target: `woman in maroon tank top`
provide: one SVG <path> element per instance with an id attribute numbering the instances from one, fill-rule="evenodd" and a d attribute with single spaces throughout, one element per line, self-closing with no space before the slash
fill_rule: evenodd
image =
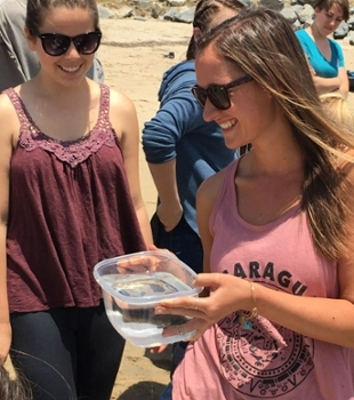
<path id="1" fill-rule="evenodd" d="M 31 383 L 34 399 L 109 399 L 122 356 L 124 341 L 109 323 L 105 313 L 100 290 L 92 275 L 94 265 L 103 259 L 142 250 L 152 243 L 150 228 L 141 193 L 138 171 L 139 132 L 135 108 L 131 100 L 121 93 L 110 91 L 107 86 L 98 84 L 85 77 L 100 43 L 101 35 L 98 25 L 98 12 L 94 0 L 28 0 L 25 31 L 30 49 L 36 52 L 42 66 L 38 75 L 28 82 L 4 92 L 0 97 L 0 212 L 1 216 L 0 277 L 0 362 L 3 363 L 9 350 L 12 330 L 11 358 L 15 365 Z"/>

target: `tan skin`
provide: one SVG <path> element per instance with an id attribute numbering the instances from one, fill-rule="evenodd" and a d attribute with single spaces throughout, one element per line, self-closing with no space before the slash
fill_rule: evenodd
<path id="1" fill-rule="evenodd" d="M 239 214 L 246 221 L 254 225 L 262 225 L 275 220 L 297 204 L 301 197 L 301 186 L 303 178 L 302 156 L 295 143 L 289 122 L 285 119 L 279 107 L 267 92 L 257 83 L 253 81 L 232 91 L 232 104 L 229 110 L 218 111 L 208 100 L 203 114 L 206 120 L 212 119 L 226 127 L 224 134 L 230 146 L 240 146 L 252 142 L 253 150 L 242 158 L 236 178 Z M 297 296 L 274 290 L 258 284 L 254 284 L 257 301 L 258 313 L 267 319 L 299 333 L 319 340 L 344 346 L 354 348 L 354 268 L 353 255 L 349 254 L 338 261 L 339 299 Z M 194 285 L 210 288 L 210 297 L 200 298 L 197 304 L 194 298 L 184 298 L 169 302 L 164 302 L 155 312 L 190 316 L 194 318 L 184 325 L 185 332 L 196 331 L 193 341 L 201 336 L 208 327 L 233 312 L 239 310 L 251 310 L 254 306 L 249 283 L 245 280 L 226 274 L 208 273 L 198 275 Z M 205 253 L 205 273 L 210 271 L 210 252 L 213 242 L 208 223 L 223 180 L 224 170 L 204 181 L 198 193 L 197 200 L 198 223 Z M 198 84 L 205 88 L 214 83 L 224 84 L 242 76 L 243 72 L 221 58 L 210 45 L 197 56 L 196 64 Z M 353 166 L 346 164 L 346 172 L 350 180 L 354 182 Z M 175 327 L 166 329 L 165 335 L 176 335 L 179 331 Z M 349 231 L 354 233 L 354 220 L 348 220 Z M 353 199 L 349 198 L 350 206 L 354 207 Z"/>
<path id="2" fill-rule="evenodd" d="M 38 38 L 34 37 L 27 31 L 28 43 L 31 50 L 36 51 L 42 67 L 39 73 L 34 79 L 15 88 L 38 127 L 47 135 L 61 141 L 74 140 L 84 136 L 93 128 L 97 120 L 99 109 L 100 90 L 98 84 L 86 78 L 85 75 L 95 55 L 81 56 L 72 44 L 65 56 L 52 57 L 45 54 Z M 10 347 L 11 337 L 6 289 L 6 237 L 9 202 L 9 191 L 10 181 L 9 177 L 11 156 L 18 145 L 20 125 L 15 111 L 7 95 L 0 95 L 0 214 L 1 218 L 0 273 L 0 364 L 5 361 Z M 121 145 L 124 158 L 124 163 L 133 203 L 147 247 L 152 244 L 152 237 L 147 214 L 140 189 L 138 158 L 139 144 L 139 129 L 135 108 L 131 100 L 123 94 L 111 90 L 110 105 L 110 120 Z M 88 11 L 80 8 L 69 9 L 62 7 L 49 10 L 40 29 L 40 33 L 55 32 L 73 36 L 94 30 L 92 16 Z M 65 70 L 71 67 L 71 73 Z"/>

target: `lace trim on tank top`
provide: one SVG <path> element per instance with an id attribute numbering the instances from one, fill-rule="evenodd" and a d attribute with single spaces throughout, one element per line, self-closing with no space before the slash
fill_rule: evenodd
<path id="1" fill-rule="evenodd" d="M 109 88 L 105 85 L 100 85 L 101 90 L 99 112 L 97 122 L 91 131 L 84 136 L 72 141 L 61 141 L 46 135 L 39 129 L 28 112 L 22 100 L 13 88 L 5 90 L 16 110 L 21 125 L 18 145 L 27 151 L 32 151 L 38 148 L 41 148 L 48 152 L 53 153 L 60 161 L 68 163 L 73 168 L 87 160 L 93 153 L 97 153 L 104 144 L 112 148 L 115 144 L 116 136 L 109 119 L 109 99 L 110 101 Z"/>

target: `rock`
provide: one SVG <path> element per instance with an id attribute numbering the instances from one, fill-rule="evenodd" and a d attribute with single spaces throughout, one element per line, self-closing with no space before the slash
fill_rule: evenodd
<path id="1" fill-rule="evenodd" d="M 186 0 L 167 0 L 168 5 L 172 6 L 173 7 L 181 7 L 185 6 L 186 2 Z"/>
<path id="2" fill-rule="evenodd" d="M 107 7 L 100 5 L 98 7 L 101 18 L 126 18 L 130 17 L 144 21 L 149 18 L 192 24 L 195 10 L 195 5 L 198 0 L 109 0 L 117 3 L 107 3 Z M 294 31 L 310 26 L 313 21 L 314 12 L 313 5 L 314 0 L 239 0 L 245 7 L 261 5 L 277 10 L 291 23 Z M 348 23 L 342 22 L 333 34 L 333 39 L 344 39 L 354 28 L 354 7 L 350 7 L 350 16 Z M 108 8 L 108 4 L 113 11 Z"/>
<path id="3" fill-rule="evenodd" d="M 111 18 L 115 17 L 115 14 L 109 9 L 105 7 L 98 5 L 98 8 L 99 18 L 103 19 L 107 18 Z"/>
<path id="4" fill-rule="evenodd" d="M 178 13 L 179 12 L 177 8 L 172 7 L 167 11 L 168 12 L 164 14 L 163 18 L 166 20 L 175 21 L 175 17 Z"/>
<path id="5" fill-rule="evenodd" d="M 341 39 L 345 37 L 348 34 L 349 30 L 348 24 L 344 21 L 343 20 L 335 31 L 334 30 L 333 37 L 335 39 Z"/>
<path id="6" fill-rule="evenodd" d="M 115 11 L 115 16 L 118 18 L 128 18 L 133 16 L 134 10 L 130 7 L 125 6 Z"/>
<path id="7" fill-rule="evenodd" d="M 162 6 L 158 3 L 154 2 L 152 6 L 151 12 L 151 16 L 156 19 L 157 18 L 159 18 L 163 11 L 163 10 Z"/>
<path id="8" fill-rule="evenodd" d="M 195 8 L 194 6 L 193 8 L 189 8 L 184 10 L 180 12 L 175 15 L 175 21 L 177 22 L 188 23 L 192 23 L 194 18 Z"/>
<path id="9" fill-rule="evenodd" d="M 294 24 L 292 25 L 294 32 L 298 30 L 303 28 L 302 24 L 298 21 L 300 20 L 296 20 Z"/>
<path id="10" fill-rule="evenodd" d="M 353 30 L 354 26 L 354 16 L 351 15 L 348 20 L 347 22 L 349 30 Z"/>
<path id="11" fill-rule="evenodd" d="M 303 24 L 308 21 L 313 19 L 314 15 L 314 10 L 312 6 L 308 4 L 306 4 L 300 8 L 296 6 L 294 8 L 297 15 L 298 19 L 301 24 Z"/>
<path id="12" fill-rule="evenodd" d="M 282 9 L 283 5 L 281 0 L 260 0 L 259 3 L 259 5 L 264 6 L 270 8 L 274 10 L 278 10 L 279 11 Z"/>
<path id="13" fill-rule="evenodd" d="M 290 7 L 284 7 L 280 12 L 287 20 L 288 21 L 293 25 L 297 20 L 298 19 L 297 16 L 296 12 Z"/>
<path id="14" fill-rule="evenodd" d="M 354 33 L 352 30 L 350 33 L 349 31 L 347 38 L 346 38 L 348 41 L 350 45 L 354 45 Z"/>

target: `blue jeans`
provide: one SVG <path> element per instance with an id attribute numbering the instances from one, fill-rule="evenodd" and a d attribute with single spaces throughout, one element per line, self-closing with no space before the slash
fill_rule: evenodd
<path id="1" fill-rule="evenodd" d="M 173 253 L 182 261 L 190 267 L 197 273 L 203 272 L 203 251 L 201 241 L 199 237 L 189 225 L 183 216 L 177 226 L 171 232 L 166 232 L 163 225 L 160 221 L 155 213 L 152 218 L 151 222 L 151 226 L 155 245 L 159 248 L 163 248 L 167 249 Z"/>
<path id="2" fill-rule="evenodd" d="M 170 382 L 165 388 L 161 394 L 160 395 L 158 400 L 172 400 L 172 385 Z"/>

